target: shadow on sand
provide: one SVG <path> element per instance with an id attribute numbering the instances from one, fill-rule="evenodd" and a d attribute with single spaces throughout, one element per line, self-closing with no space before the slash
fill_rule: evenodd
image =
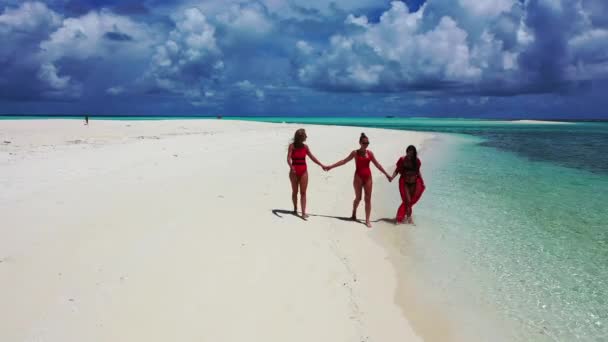
<path id="1" fill-rule="evenodd" d="M 358 220 L 360 219 L 354 220 L 349 217 L 335 216 L 315 214 L 311 214 L 307 214 L 311 217 L 318 217 L 329 218 L 338 220 L 343 221 L 355 222 L 360 224 L 365 225 L 364 220 Z M 291 215 L 299 218 L 305 220 L 299 215 L 298 215 L 291 210 L 276 209 L 272 209 L 272 213 L 279 218 L 284 218 L 280 215 Z M 382 218 L 380 219 L 370 221 L 373 222 L 384 222 L 388 223 L 395 224 L 395 218 Z"/>

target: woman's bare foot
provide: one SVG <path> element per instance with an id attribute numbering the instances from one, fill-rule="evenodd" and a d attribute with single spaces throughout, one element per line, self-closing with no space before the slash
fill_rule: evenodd
<path id="1" fill-rule="evenodd" d="M 350 220 L 355 221 L 357 221 L 357 219 L 356 215 L 352 215 L 350 218 Z"/>
<path id="2" fill-rule="evenodd" d="M 406 222 L 410 224 L 414 224 L 413 218 L 410 216 L 408 218 L 407 216 Z"/>
<path id="3" fill-rule="evenodd" d="M 366 225 L 368 228 L 372 228 L 372 226 L 370 222 L 368 221 L 366 221 Z"/>
<path id="4" fill-rule="evenodd" d="M 309 217 L 309 215 L 305 213 L 302 213 L 301 217 L 303 220 L 307 220 Z"/>

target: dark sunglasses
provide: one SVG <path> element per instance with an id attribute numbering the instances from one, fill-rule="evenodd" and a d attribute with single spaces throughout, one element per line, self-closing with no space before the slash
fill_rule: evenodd
<path id="1" fill-rule="evenodd" d="M 369 145 L 369 142 L 362 142 L 361 144 L 365 145 Z"/>

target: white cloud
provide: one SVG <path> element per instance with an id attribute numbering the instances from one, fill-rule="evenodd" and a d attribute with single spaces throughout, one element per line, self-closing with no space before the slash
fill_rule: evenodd
<path id="1" fill-rule="evenodd" d="M 199 105 L 225 100 L 232 94 L 261 100 L 274 99 L 277 92 L 262 84 L 279 84 L 282 92 L 295 92 L 290 76 L 294 75 L 302 86 L 319 88 L 324 90 L 401 92 L 407 90 L 459 89 L 477 91 L 489 84 L 498 87 L 511 87 L 509 91 L 539 91 L 533 82 L 562 84 L 570 80 L 587 80 L 608 75 L 608 21 L 599 14 L 606 6 L 603 0 L 429 0 L 417 12 L 411 12 L 405 1 L 394 1 L 377 17 L 377 7 L 386 5 L 375 0 L 339 0 L 332 2 L 317 0 L 261 0 L 257 2 L 180 0 L 178 5 L 148 6 L 155 15 L 144 18 L 122 16 L 107 10 L 95 10 L 80 16 L 66 18 L 50 9 L 63 2 L 19 2 L 11 0 L 12 6 L 0 11 L 0 39 L 7 48 L 0 50 L 0 61 L 9 61 L 0 86 L 8 84 L 9 75 L 26 75 L 33 89 L 51 96 L 77 96 L 87 86 L 88 93 L 123 94 L 125 90 L 169 92 Z M 174 20 L 170 24 L 154 19 L 163 17 Z M 12 72 L 25 64 L 24 71 Z M 541 92 L 551 88 L 544 83 Z"/>
<path id="2" fill-rule="evenodd" d="M 69 85 L 72 79 L 68 76 L 61 75 L 55 66 L 39 53 L 39 42 L 60 26 L 62 18 L 59 14 L 48 8 L 43 2 L 24 2 L 18 7 L 6 7 L 0 17 L 0 37 L 3 47 L 0 51 L 0 60 L 9 63 L 2 66 L 5 72 L 11 72 L 15 75 L 19 75 L 19 79 L 11 80 L 11 87 L 21 87 L 23 92 L 37 92 L 34 96 L 57 97 L 74 97 L 80 93 L 79 87 Z"/>
<path id="3" fill-rule="evenodd" d="M 158 45 L 152 59 L 151 67 L 146 76 L 152 79 L 158 87 L 171 92 L 178 93 L 190 98 L 201 98 L 205 96 L 205 90 L 213 79 L 219 77 L 225 66 L 221 58 L 222 53 L 216 44 L 215 27 L 209 23 L 205 15 L 197 8 L 189 8 L 174 17 L 177 26 L 170 32 L 166 41 Z"/>
<path id="4" fill-rule="evenodd" d="M 373 89 L 379 87 L 399 88 L 405 85 L 430 81 L 473 82 L 480 78 L 482 71 L 480 66 L 474 65 L 466 34 L 451 17 L 443 17 L 434 28 L 424 31 L 422 24 L 424 8 L 412 14 L 403 2 L 391 2 L 391 8 L 381 15 L 379 23 L 369 23 L 363 32 L 333 36 L 328 47 L 321 56 L 310 58 L 302 57 L 305 61 L 298 69 L 299 80 L 306 84 L 324 84 L 331 88 Z M 306 45 L 299 43 L 299 50 L 307 50 L 300 47 Z"/>
<path id="5" fill-rule="evenodd" d="M 21 6 L 14 8 L 7 7 L 0 16 L 0 34 L 11 32 L 15 34 L 31 33 L 42 30 L 51 30 L 59 25 L 61 21 L 61 16 L 47 7 L 43 2 L 24 2 Z"/>
<path id="6" fill-rule="evenodd" d="M 70 81 L 70 77 L 66 76 L 58 76 L 56 67 L 52 64 L 48 63 L 44 63 L 40 68 L 39 75 L 40 79 L 47 82 L 51 87 L 55 89 L 60 90 L 66 89 L 69 85 Z"/>
<path id="7" fill-rule="evenodd" d="M 503 60 L 502 62 L 504 70 L 513 70 L 517 68 L 518 67 L 517 62 L 518 53 L 512 53 L 507 51 L 503 53 Z"/>
<path id="8" fill-rule="evenodd" d="M 124 93 L 125 92 L 125 88 L 121 86 L 114 86 L 116 87 L 111 87 L 106 90 L 107 93 L 111 95 L 119 95 Z"/>
<path id="9" fill-rule="evenodd" d="M 417 107 L 421 107 L 425 106 L 430 103 L 432 102 L 430 98 L 420 97 L 416 97 L 414 101 L 414 103 Z"/>
<path id="10" fill-rule="evenodd" d="M 108 11 L 103 10 L 99 12 L 90 12 L 81 17 L 65 19 L 60 28 L 51 34 L 49 39 L 39 44 L 45 55 L 49 60 L 57 60 L 64 57 L 70 57 L 78 59 L 84 59 L 92 57 L 113 57 L 147 53 L 153 39 L 147 26 L 136 22 L 127 17 L 118 15 Z M 113 40 L 108 38 L 110 33 L 119 34 L 130 39 L 128 43 Z"/>
<path id="11" fill-rule="evenodd" d="M 265 92 L 261 89 L 259 88 L 253 83 L 248 80 L 241 80 L 243 81 L 236 82 L 235 85 L 237 87 L 244 93 L 246 94 L 250 94 L 256 97 L 257 100 L 261 101 L 265 99 Z"/>
<path id="12" fill-rule="evenodd" d="M 608 77 L 608 29 L 593 29 L 585 32 L 570 39 L 568 43 L 570 54 L 572 57 L 572 63 L 568 69 L 568 77 L 575 80 L 582 79 L 587 79 L 595 77 Z"/>
<path id="13" fill-rule="evenodd" d="M 465 12 L 448 7 L 452 2 L 440 1 L 427 3 L 414 13 L 402 2 L 392 2 L 390 8 L 381 15 L 377 23 L 371 22 L 364 16 L 347 15 L 344 23 L 346 32 L 332 36 L 324 47 L 315 42 L 314 55 L 312 46 L 304 40 L 297 42 L 296 75 L 302 84 L 326 90 L 355 91 L 401 91 L 405 89 L 439 89 L 484 91 L 490 93 L 546 92 L 568 81 L 584 80 L 608 76 L 608 29 L 594 28 L 587 9 L 582 2 L 566 0 L 540 0 L 522 4 L 513 0 L 481 1 L 458 0 Z M 546 28 L 547 24 L 563 23 L 564 27 Z M 482 24 L 477 26 L 472 18 L 480 17 Z M 348 30 L 348 25 L 358 26 L 358 30 Z M 438 17 L 439 13 L 452 13 Z M 541 70 L 540 64 L 547 66 Z"/>
<path id="14" fill-rule="evenodd" d="M 522 19 L 516 33 L 517 41 L 520 45 L 527 45 L 531 44 L 535 41 L 535 37 L 534 36 L 530 31 L 528 27 L 525 24 Z"/>
<path id="15" fill-rule="evenodd" d="M 597 59 L 604 59 L 608 58 L 608 29 L 591 29 L 571 38 L 569 41 L 570 49 L 577 53 L 587 55 L 593 55 Z"/>
<path id="16" fill-rule="evenodd" d="M 378 0 L 334 0 L 330 1 L 322 0 L 261 0 L 251 3 L 257 3 L 261 4 L 268 10 L 270 14 L 278 16 L 282 18 L 308 18 L 315 19 L 314 17 L 319 15 L 324 16 L 329 16 L 335 14 L 336 9 L 349 12 L 359 9 L 368 8 L 374 8 L 378 6 Z M 201 9 L 206 13 L 213 14 L 218 14 L 225 11 L 226 8 L 236 4 L 240 5 L 245 2 L 238 0 L 210 1 L 190 0 L 185 0 L 183 6 L 190 7 L 197 7 Z"/>
<path id="17" fill-rule="evenodd" d="M 495 17 L 501 13 L 509 11 L 512 6 L 516 3 L 516 0 L 458 0 L 459 4 L 466 10 L 472 14 L 478 16 Z"/>
<path id="18" fill-rule="evenodd" d="M 62 21 L 61 26 L 51 33 L 47 40 L 41 42 L 39 56 L 40 60 L 44 61 L 41 65 L 38 76 L 41 81 L 46 82 L 55 90 L 60 91 L 66 88 L 81 89 L 82 85 L 79 80 L 66 75 L 60 76 L 60 71 L 57 66 L 60 61 L 65 58 L 82 61 L 86 61 L 92 58 L 99 58 L 99 63 L 107 63 L 117 65 L 136 63 L 150 55 L 150 48 L 154 38 L 146 25 L 135 22 L 127 17 L 118 15 L 105 10 L 99 12 L 93 11 L 80 17 L 68 18 Z M 80 93 L 72 91 L 73 95 Z"/>
<path id="19" fill-rule="evenodd" d="M 300 53 L 306 55 L 310 54 L 313 50 L 312 46 L 306 42 L 301 40 L 299 41 L 297 41 L 296 46 Z"/>
<path id="20" fill-rule="evenodd" d="M 265 95 L 264 91 L 263 91 L 259 89 L 258 88 L 255 92 L 255 94 L 258 100 L 263 100 L 265 99 Z"/>
<path id="21" fill-rule="evenodd" d="M 480 68 L 484 73 L 501 73 L 505 71 L 513 71 L 518 68 L 517 61 L 518 53 L 505 50 L 502 41 L 495 38 L 493 34 L 487 31 L 484 31 L 479 39 L 475 44 L 472 49 L 471 55 L 472 63 Z"/>
<path id="22" fill-rule="evenodd" d="M 489 102 L 489 97 L 479 96 L 481 97 L 467 97 L 465 100 L 466 103 L 470 106 L 482 106 Z"/>
<path id="23" fill-rule="evenodd" d="M 542 3 L 542 5 L 546 6 L 557 12 L 561 12 L 563 10 L 562 1 L 563 0 L 536 0 L 541 3 Z"/>
<path id="24" fill-rule="evenodd" d="M 76 83 L 72 83 L 70 76 L 60 76 L 56 67 L 50 63 L 45 63 L 40 66 L 38 73 L 38 78 L 48 87 L 44 91 L 44 96 L 53 97 L 74 98 L 80 96 L 82 89 L 81 85 Z"/>
<path id="25" fill-rule="evenodd" d="M 359 17 L 352 15 L 354 14 L 349 14 L 346 19 L 345 22 L 347 24 L 352 24 L 358 26 L 360 26 L 366 28 L 370 25 L 368 25 L 369 22 L 367 16 L 359 16 Z"/>
<path id="26" fill-rule="evenodd" d="M 218 14 L 217 19 L 218 21 L 229 28 L 229 29 L 238 31 L 242 35 L 253 35 L 258 36 L 268 34 L 273 28 L 273 23 L 266 15 L 263 8 L 259 5 L 255 3 L 249 5 L 241 4 L 231 4 L 225 11 Z"/>
<path id="27" fill-rule="evenodd" d="M 249 90 L 254 88 L 254 85 L 248 80 L 244 80 L 236 83 L 237 84 L 235 85 L 244 90 Z"/>

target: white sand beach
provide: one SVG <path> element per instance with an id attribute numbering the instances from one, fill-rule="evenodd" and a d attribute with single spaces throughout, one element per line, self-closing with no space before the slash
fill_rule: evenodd
<path id="1" fill-rule="evenodd" d="M 0 311 L 0 341 L 419 341 L 423 335 L 408 321 L 406 309 L 396 303 L 397 275 L 385 249 L 377 242 L 379 233 L 394 228 L 389 222 L 374 222 L 374 229 L 339 219 L 349 215 L 353 197 L 352 183 L 353 163 L 326 173 L 309 160 L 308 222 L 284 212 L 291 209 L 286 148 L 296 128 L 306 127 L 311 151 L 327 165 L 345 157 L 357 144 L 360 131 L 366 131 L 377 159 L 392 173 L 395 161 L 409 143 L 420 147 L 432 134 L 388 130 L 211 120 L 126 121 L 92 120 L 88 127 L 78 120 L 0 120 Z M 389 184 L 375 168 L 372 220 L 393 217 L 399 203 L 396 183 Z M 365 217 L 362 202 L 358 217 Z"/>

